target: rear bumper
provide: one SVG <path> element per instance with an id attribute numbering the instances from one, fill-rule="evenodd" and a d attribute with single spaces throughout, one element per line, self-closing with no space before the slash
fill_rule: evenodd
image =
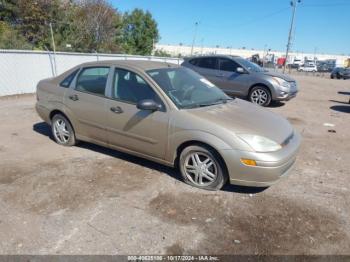
<path id="1" fill-rule="evenodd" d="M 229 180 L 231 184 L 258 187 L 264 187 L 269 186 L 277 182 L 281 178 L 287 176 L 291 170 L 296 160 L 296 156 L 300 145 L 301 139 L 300 135 L 296 131 L 293 137 L 288 144 L 278 151 L 270 153 L 261 153 L 232 150 L 221 150 L 220 153 L 226 164 L 229 174 Z M 254 159 L 258 166 L 248 166 L 240 162 L 240 158 Z"/>
<path id="2" fill-rule="evenodd" d="M 50 116 L 49 118 L 50 113 L 49 109 L 48 109 L 45 107 L 41 105 L 37 102 L 35 106 L 35 108 L 37 112 L 41 119 L 42 118 L 46 123 L 50 123 Z"/>

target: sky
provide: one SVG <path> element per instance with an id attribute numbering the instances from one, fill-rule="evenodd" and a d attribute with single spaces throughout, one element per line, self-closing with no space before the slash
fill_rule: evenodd
<path id="1" fill-rule="evenodd" d="M 289 0 L 109 0 L 114 7 L 123 12 L 138 8 L 150 11 L 157 22 L 161 39 L 158 43 L 165 44 L 177 44 L 192 45 L 195 29 L 195 23 L 198 22 L 197 33 L 195 45 L 228 47 L 254 49 L 267 49 L 283 51 L 286 47 L 292 14 L 292 8 Z M 350 55 L 350 0 L 302 0 L 297 6 L 292 46 L 292 50 L 298 52 L 341 54 Z"/>

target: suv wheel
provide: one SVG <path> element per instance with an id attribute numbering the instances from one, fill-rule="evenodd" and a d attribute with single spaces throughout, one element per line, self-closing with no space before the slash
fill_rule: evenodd
<path id="1" fill-rule="evenodd" d="M 65 146 L 74 146 L 76 143 L 76 139 L 74 131 L 70 123 L 67 118 L 60 114 L 56 114 L 52 119 L 51 126 L 53 136 L 55 141 L 59 144 Z"/>
<path id="2" fill-rule="evenodd" d="M 249 99 L 251 102 L 261 106 L 268 106 L 271 102 L 271 96 L 270 92 L 266 87 L 262 86 L 257 86 L 251 89 L 249 96 Z"/>
<path id="3" fill-rule="evenodd" d="M 201 146 L 189 146 L 182 151 L 180 157 L 179 164 L 179 168 L 184 181 L 188 184 L 202 189 L 211 190 L 217 190 L 221 189 L 227 180 L 227 176 L 225 170 L 224 165 L 219 157 L 216 152 L 208 148 Z"/>

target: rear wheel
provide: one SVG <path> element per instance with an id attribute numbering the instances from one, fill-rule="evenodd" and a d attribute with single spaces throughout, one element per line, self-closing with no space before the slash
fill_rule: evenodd
<path id="1" fill-rule="evenodd" d="M 180 157 L 179 164 L 180 171 L 184 181 L 188 184 L 196 187 L 208 190 L 220 190 L 227 180 L 226 170 L 225 167 L 217 153 L 213 150 L 207 147 L 194 145 L 186 147 L 181 153 Z"/>
<path id="2" fill-rule="evenodd" d="M 249 96 L 249 100 L 253 103 L 262 106 L 268 106 L 271 102 L 271 96 L 270 92 L 266 87 L 262 86 L 255 86 L 250 92 Z"/>
<path id="3" fill-rule="evenodd" d="M 55 141 L 59 144 L 65 146 L 73 146 L 77 143 L 74 131 L 70 123 L 66 117 L 61 114 L 57 114 L 52 118 L 51 125 L 52 133 Z"/>

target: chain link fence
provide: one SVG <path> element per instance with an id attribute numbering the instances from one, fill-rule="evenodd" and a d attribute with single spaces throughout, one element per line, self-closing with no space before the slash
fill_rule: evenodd
<path id="1" fill-rule="evenodd" d="M 106 60 L 145 60 L 165 62 L 178 64 L 182 64 L 182 59 L 165 57 L 143 56 L 139 56 L 120 54 L 79 53 L 57 52 L 55 53 L 43 51 L 6 50 L 0 50 L 0 96 L 30 93 L 34 93 L 37 84 L 40 80 L 58 75 L 71 68 L 81 63 L 88 62 Z"/>

